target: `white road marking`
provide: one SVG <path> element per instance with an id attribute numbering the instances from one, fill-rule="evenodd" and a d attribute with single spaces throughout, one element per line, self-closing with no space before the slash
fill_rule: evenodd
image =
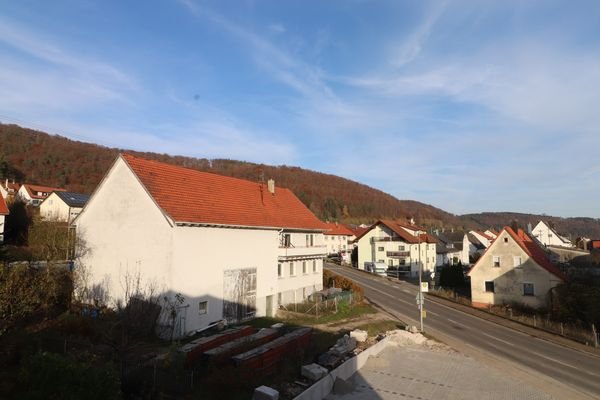
<path id="1" fill-rule="evenodd" d="M 517 347 L 512 343 L 504 340 L 480 331 L 479 334 L 483 335 L 490 338 L 498 341 L 511 346 L 513 347 Z"/>

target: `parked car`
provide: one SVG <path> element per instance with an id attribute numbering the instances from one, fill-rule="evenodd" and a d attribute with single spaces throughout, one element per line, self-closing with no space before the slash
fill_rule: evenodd
<path id="1" fill-rule="evenodd" d="M 377 275 L 383 276 L 387 276 L 387 270 L 388 266 L 385 263 L 381 262 L 366 262 L 365 261 L 364 266 L 365 271 L 370 272 Z"/>

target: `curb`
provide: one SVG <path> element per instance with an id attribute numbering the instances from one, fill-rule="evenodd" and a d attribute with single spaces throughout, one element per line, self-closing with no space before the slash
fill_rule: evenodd
<path id="1" fill-rule="evenodd" d="M 387 347 L 389 341 L 389 337 L 387 337 L 355 356 L 346 361 L 308 388 L 303 392 L 294 398 L 294 400 L 320 400 L 329 395 L 333 388 L 336 378 L 347 380 L 365 365 L 369 357 L 377 355 Z"/>

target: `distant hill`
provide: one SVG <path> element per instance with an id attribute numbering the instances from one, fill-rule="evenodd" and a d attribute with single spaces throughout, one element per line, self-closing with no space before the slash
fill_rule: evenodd
<path id="1" fill-rule="evenodd" d="M 289 166 L 276 166 L 224 159 L 202 159 L 154 153 L 146 153 L 127 150 L 131 154 L 199 170 L 256 181 L 273 178 L 278 186 L 290 188 L 319 218 L 352 223 L 368 223 L 380 218 L 403 218 L 414 217 L 418 223 L 429 227 L 462 228 L 464 224 L 463 220 L 438 208 L 412 200 L 399 200 L 388 194 L 360 183 L 332 175 Z M 125 150 L 90 144 L 13 125 L 0 124 L 0 179 L 14 178 L 21 182 L 36 183 L 62 187 L 75 192 L 91 193 L 100 181 L 118 154 Z"/>
<path id="2" fill-rule="evenodd" d="M 557 232 L 568 237 L 570 236 L 572 240 L 579 236 L 585 236 L 593 238 L 600 238 L 600 219 L 582 217 L 566 218 L 543 215 L 529 214 L 509 212 L 485 212 L 487 213 L 467 214 L 460 216 L 467 224 L 471 224 L 499 229 L 504 226 L 510 225 L 513 220 L 521 227 L 525 229 L 529 223 L 534 227 L 541 219 L 551 224 Z"/>

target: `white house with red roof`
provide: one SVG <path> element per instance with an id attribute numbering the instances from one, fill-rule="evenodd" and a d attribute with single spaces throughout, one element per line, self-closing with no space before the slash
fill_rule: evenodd
<path id="1" fill-rule="evenodd" d="M 8 179 L 5 179 L 5 182 L 0 182 L 0 195 L 6 200 L 10 197 L 14 199 L 19 189 L 20 189 L 20 185 L 13 180 L 11 183 Z"/>
<path id="2" fill-rule="evenodd" d="M 31 184 L 22 184 L 17 193 L 17 198 L 29 205 L 35 206 L 39 206 L 43 200 L 47 198 L 52 192 L 65 191 L 65 189 L 61 188 L 57 188 L 46 186 Z"/>
<path id="3" fill-rule="evenodd" d="M 5 222 L 5 217 L 9 214 L 9 210 L 5 201 L 3 197 L 0 196 L 0 243 L 4 243 Z"/>
<path id="4" fill-rule="evenodd" d="M 530 307 L 537 308 L 548 305 L 551 289 L 567 279 L 558 268 L 549 261 L 543 249 L 522 230 L 515 232 L 509 227 L 505 227 L 494 241 L 470 271 L 472 305 L 479 307 L 485 307 L 490 304 L 496 305 L 503 304 L 522 304 Z"/>
<path id="5" fill-rule="evenodd" d="M 575 247 L 571 241 L 565 237 L 561 235 L 552 227 L 547 223 L 543 221 L 539 221 L 537 225 L 533 229 L 531 233 L 541 244 L 548 246 L 555 246 L 566 247 L 570 248 Z"/>
<path id="6" fill-rule="evenodd" d="M 272 180 L 265 184 L 203 172 L 126 155 L 120 155 L 74 222 L 79 236 L 87 248 L 79 263 L 91 272 L 91 279 L 98 289 L 106 289 L 112 303 L 123 300 L 129 277 L 139 277 L 146 287 L 151 285 L 168 297 L 180 293 L 185 301 L 177 309 L 176 336 L 200 329 L 220 320 L 232 322 L 252 317 L 273 315 L 279 304 L 300 302 L 315 291 L 322 289 L 322 260 L 326 252 L 322 233 L 327 229 L 290 190 L 276 187 Z"/>
<path id="7" fill-rule="evenodd" d="M 324 238 L 327 251 L 327 254 L 332 254 L 347 253 L 351 252 L 353 245 L 350 243 L 356 238 L 352 230 L 343 224 L 335 222 L 326 222 L 327 229 L 324 233 Z"/>
<path id="8" fill-rule="evenodd" d="M 424 275 L 434 272 L 436 264 L 436 239 L 422 228 L 410 223 L 388 220 L 379 220 L 360 236 L 357 238 L 358 254 L 358 269 L 365 269 L 365 263 L 376 262 L 382 262 L 411 276 L 418 276 L 420 265 Z"/>

